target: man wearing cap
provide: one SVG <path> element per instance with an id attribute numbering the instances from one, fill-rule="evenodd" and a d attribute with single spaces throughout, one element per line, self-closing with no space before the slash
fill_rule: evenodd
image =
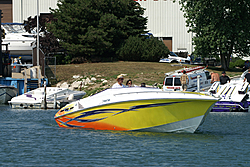
<path id="1" fill-rule="evenodd" d="M 211 74 L 211 84 L 215 82 L 216 82 L 220 81 L 220 77 L 219 74 L 212 71 Z"/>
<path id="2" fill-rule="evenodd" d="M 223 85 L 227 83 L 229 81 L 230 83 L 230 78 L 227 76 L 225 71 L 223 71 L 222 74 L 222 76 L 220 76 L 220 84 Z"/>
<path id="3" fill-rule="evenodd" d="M 118 75 L 116 79 L 117 83 L 116 83 L 111 87 L 114 88 L 124 88 L 127 86 L 123 85 L 123 81 L 124 79 L 122 74 L 121 74 L 119 75 Z"/>
<path id="4" fill-rule="evenodd" d="M 248 73 L 246 74 L 244 78 L 244 82 L 247 80 L 248 83 L 250 83 L 250 69 L 248 69 Z"/>

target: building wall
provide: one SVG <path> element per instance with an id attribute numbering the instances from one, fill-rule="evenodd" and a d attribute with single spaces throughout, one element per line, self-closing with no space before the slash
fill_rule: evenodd
<path id="1" fill-rule="evenodd" d="M 180 6 L 178 0 L 174 4 L 173 0 L 136 0 L 144 9 L 146 7 L 145 14 L 148 18 L 148 22 L 147 26 L 150 33 L 162 40 L 168 47 L 171 51 L 178 52 L 182 51 L 182 52 L 186 51 L 190 54 L 193 50 L 192 42 L 192 34 L 187 32 L 188 28 L 185 25 L 185 19 L 183 16 L 183 12 L 180 11 Z M 23 20 L 27 20 L 28 17 L 31 16 L 33 17 L 37 15 L 37 0 L 13 0 L 13 22 L 23 22 Z M 49 6 L 53 9 L 57 8 L 57 0 L 39 0 L 39 13 L 50 13 Z"/>
<path id="2" fill-rule="evenodd" d="M 3 14 L 2 15 L 3 17 L 1 21 L 3 23 L 11 23 L 13 18 L 12 15 L 12 0 L 0 0 L 0 11 L 1 9 Z"/>
<path id="3" fill-rule="evenodd" d="M 178 52 L 182 51 L 182 52 L 186 51 L 190 54 L 193 50 L 192 42 L 192 34 L 187 32 L 188 29 L 185 24 L 185 19 L 181 10 L 180 12 L 180 8 L 179 1 L 177 0 L 174 4 L 173 0 L 135 0 L 144 8 L 146 8 L 145 12 L 145 16 L 149 17 L 148 18 L 148 22 L 147 26 L 150 33 L 151 33 L 156 37 L 158 37 L 164 40 L 164 43 L 168 46 L 171 51 Z M 172 42 L 172 47 L 171 44 L 171 40 Z"/>
<path id="4" fill-rule="evenodd" d="M 29 16 L 33 17 L 37 15 L 37 0 L 12 0 L 13 2 L 13 22 L 23 23 L 25 19 L 26 21 Z M 50 12 L 49 8 L 51 7 L 53 9 L 57 8 L 57 0 L 38 0 L 39 4 L 38 3 L 39 9 L 39 13 L 50 13 Z"/>

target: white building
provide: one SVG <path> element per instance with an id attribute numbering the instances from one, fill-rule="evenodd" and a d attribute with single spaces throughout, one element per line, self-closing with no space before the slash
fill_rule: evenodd
<path id="1" fill-rule="evenodd" d="M 192 33 L 187 33 L 188 29 L 185 24 L 185 19 L 181 10 L 180 12 L 180 6 L 178 1 L 174 3 L 173 0 L 134 0 L 140 3 L 143 8 L 146 8 L 145 14 L 148 18 L 148 25 L 147 25 L 149 32 L 153 34 L 156 37 L 160 38 L 164 42 L 166 46 L 168 46 L 169 50 L 175 52 L 185 52 L 192 53 L 193 49 L 192 42 Z M 27 20 L 28 17 L 31 16 L 33 17 L 37 15 L 37 0 L 12 0 L 13 10 L 13 22 L 23 22 L 23 20 Z M 49 6 L 53 9 L 57 8 L 57 0 L 39 0 L 39 13 L 50 13 Z"/>

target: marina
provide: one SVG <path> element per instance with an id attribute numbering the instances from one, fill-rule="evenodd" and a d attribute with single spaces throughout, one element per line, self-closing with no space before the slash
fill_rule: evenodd
<path id="1" fill-rule="evenodd" d="M 245 77 L 246 71 L 239 77 L 243 70 L 250 68 L 249 60 L 244 62 L 244 58 L 249 59 L 250 46 L 245 43 L 250 36 L 248 23 L 250 1 L 225 3 L 214 1 L 201 4 L 194 1 L 157 1 L 107 1 L 71 1 L 45 0 L 41 1 L 19 0 L 5 0 L 0 2 L 0 107 L 0 166 L 14 167 L 73 166 L 113 166 L 150 166 L 185 167 L 250 166 L 249 150 L 250 142 L 250 71 Z M 196 63 L 207 67 L 200 66 L 194 67 Z"/>

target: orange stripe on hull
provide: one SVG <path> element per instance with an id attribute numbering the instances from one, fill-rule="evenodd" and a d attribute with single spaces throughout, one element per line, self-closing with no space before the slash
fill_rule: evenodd
<path id="1" fill-rule="evenodd" d="M 70 126 L 68 126 L 64 124 L 62 124 L 66 121 L 64 120 L 68 121 L 68 119 L 64 118 L 57 118 L 55 119 L 59 126 L 59 127 L 68 128 L 81 128 L 85 129 L 102 130 L 113 130 L 126 131 L 131 130 L 126 128 L 125 128 L 101 122 L 82 122 L 74 121 L 70 121 L 70 123 L 66 123 Z"/>

